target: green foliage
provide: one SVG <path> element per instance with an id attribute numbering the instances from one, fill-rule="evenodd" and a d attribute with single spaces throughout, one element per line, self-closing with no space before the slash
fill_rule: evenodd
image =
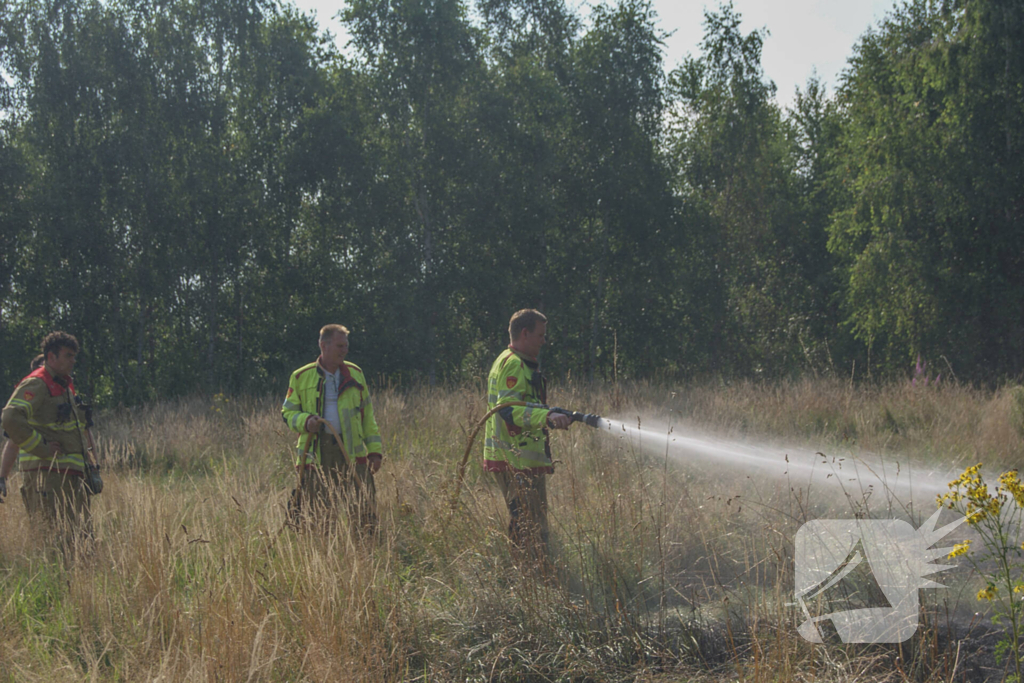
<path id="1" fill-rule="evenodd" d="M 774 101 L 775 85 L 764 77 L 760 62 L 765 30 L 744 34 L 740 30 L 741 17 L 727 4 L 717 12 L 706 12 L 701 57 L 688 59 L 670 77 L 678 103 L 673 153 L 678 157 L 678 191 L 708 214 L 707 253 L 717 269 L 715 302 L 717 365 L 728 371 L 765 376 L 787 375 L 807 367 L 824 366 L 825 347 L 834 336 L 834 316 L 828 305 L 831 263 L 825 250 L 823 212 L 813 205 L 821 203 L 820 190 L 828 112 L 819 86 L 813 80 L 806 95 L 799 99 L 794 121 L 787 121 Z"/>
<path id="2" fill-rule="evenodd" d="M 979 548 L 972 549 L 972 540 L 968 539 L 954 547 L 948 558 L 964 555 L 986 585 L 977 594 L 977 599 L 995 603 L 993 622 L 999 624 L 1009 620 L 1009 629 L 1005 630 L 995 652 L 997 662 L 1001 662 L 1008 654 L 1015 671 L 1007 679 L 1020 682 L 1022 672 L 1020 646 L 1024 624 L 1024 603 L 1016 596 L 1024 591 L 1024 565 L 1021 561 L 1021 548 L 1019 534 L 1024 508 L 1024 490 L 1016 469 L 1000 474 L 995 490 L 990 492 L 980 473 L 981 463 L 966 469 L 959 478 L 949 483 L 951 492 L 938 497 L 938 504 L 961 513 L 980 539 Z"/>
<path id="3" fill-rule="evenodd" d="M 1019 436 L 1024 437 L 1024 387 L 1018 385 L 1011 388 L 1009 392 L 1011 404 L 1010 405 L 1010 418 L 1012 426 Z"/>
<path id="4" fill-rule="evenodd" d="M 857 48 L 840 95 L 843 121 L 833 182 L 847 196 L 831 224 L 829 248 L 842 262 L 844 307 L 854 336 L 879 351 L 883 363 L 895 369 L 920 354 L 930 358 L 945 352 L 956 366 L 978 377 L 1020 372 L 1022 367 L 1021 308 L 1008 303 L 1019 299 L 1024 285 L 1018 245 L 1022 227 L 1020 135 L 1024 104 L 1020 96 L 1024 70 L 1020 55 L 1024 16 L 1019 4 L 976 0 L 949 4 L 911 2 L 892 13 L 877 31 L 865 36 Z"/>
<path id="5" fill-rule="evenodd" d="M 588 22 L 560 0 L 481 0 L 478 23 L 460 0 L 351 1 L 342 9 L 356 56 L 341 56 L 311 18 L 275 1 L 16 0 L 0 11 L 0 338 L 0 376 L 9 384 L 20 378 L 43 333 L 65 327 L 84 342 L 77 383 L 105 403 L 139 403 L 164 395 L 268 390 L 316 354 L 315 329 L 337 320 L 354 330 L 352 360 L 379 374 L 438 382 L 466 376 L 504 345 L 508 317 L 520 307 L 541 307 L 553 320 L 545 370 L 597 379 L 662 375 L 775 377 L 903 370 L 908 359 L 945 355 L 963 378 L 987 379 L 1024 372 L 1024 281 L 1021 244 L 1024 19 L 1018 5 L 1004 0 L 907 3 L 862 39 L 834 98 L 813 77 L 784 112 L 760 63 L 766 29 L 747 32 L 731 4 L 707 13 L 702 51 L 666 76 L 662 62 L 663 34 L 649 0 L 618 0 L 591 8 Z"/>

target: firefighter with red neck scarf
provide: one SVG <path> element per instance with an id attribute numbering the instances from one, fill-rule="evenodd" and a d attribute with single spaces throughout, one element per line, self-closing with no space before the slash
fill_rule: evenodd
<path id="1" fill-rule="evenodd" d="M 90 516 L 89 493 L 85 485 L 87 440 L 85 435 L 90 423 L 85 406 L 78 400 L 71 374 L 74 368 L 79 347 L 75 336 L 56 330 L 42 341 L 44 363 L 20 382 L 4 408 L 0 419 L 4 430 L 19 447 L 18 464 L 23 482 L 21 490 L 23 500 L 30 517 L 41 515 L 50 525 L 60 525 L 64 542 L 71 542 L 88 528 Z M 0 490 L 6 494 L 6 472 L 0 472 Z"/>
<path id="2" fill-rule="evenodd" d="M 540 563 L 546 558 L 548 539 L 546 477 L 554 472 L 547 428 L 568 429 L 571 422 L 569 416 L 549 411 L 547 407 L 546 383 L 540 371 L 539 358 L 541 348 L 546 342 L 547 318 L 535 309 L 525 309 L 513 314 L 509 324 L 510 345 L 493 363 L 488 379 L 488 408 L 492 409 L 506 402 L 526 402 L 527 406 L 510 406 L 497 411 L 486 423 L 483 469 L 493 473 L 505 499 L 510 515 L 509 536 L 514 545 L 536 563 Z"/>
<path id="3" fill-rule="evenodd" d="M 306 513 L 333 512 L 333 502 L 337 499 L 346 505 L 350 523 L 359 535 L 372 535 L 377 523 L 374 476 L 383 461 L 382 440 L 376 422 L 364 373 L 358 366 L 345 360 L 349 349 L 349 332 L 344 326 L 331 324 L 320 329 L 320 357 L 292 373 L 287 394 L 282 407 L 282 415 L 291 430 L 299 433 L 295 467 L 305 467 L 301 496 Z M 339 434 L 344 445 L 343 453 L 332 432 Z"/>

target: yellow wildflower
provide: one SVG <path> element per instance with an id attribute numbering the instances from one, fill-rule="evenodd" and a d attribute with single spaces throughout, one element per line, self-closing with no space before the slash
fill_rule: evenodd
<path id="1" fill-rule="evenodd" d="M 964 555 L 968 552 L 970 548 L 971 540 L 969 539 L 962 543 L 956 544 L 948 555 L 948 559 L 952 559 L 959 556 Z"/>

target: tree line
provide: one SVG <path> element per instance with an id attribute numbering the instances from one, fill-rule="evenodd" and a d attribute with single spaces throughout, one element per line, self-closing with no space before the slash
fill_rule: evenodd
<path id="1" fill-rule="evenodd" d="M 731 4 L 707 12 L 700 51 L 669 70 L 662 60 L 662 30 L 648 0 L 619 0 L 595 6 L 586 18 L 554 0 L 351 0 L 341 10 L 354 49 L 342 55 L 309 16 L 274 0 L 0 0 L 0 373 L 9 386 L 22 376 L 42 334 L 55 327 L 75 333 L 84 345 L 77 381 L 104 402 L 131 403 L 199 391 L 260 392 L 282 388 L 287 372 L 316 355 L 315 330 L 328 321 L 352 328 L 352 358 L 375 376 L 434 382 L 478 378 L 507 339 L 507 318 L 520 307 L 539 307 L 553 320 L 544 366 L 555 374 L 595 380 L 647 377 L 791 377 L 806 373 L 856 375 L 907 372 L 918 357 L 952 368 L 963 381 L 995 381 L 1024 371 L 1024 4 L 1010 0 L 908 0 L 861 38 L 833 95 L 813 77 L 785 110 L 760 65 L 764 30 L 745 33 Z"/>

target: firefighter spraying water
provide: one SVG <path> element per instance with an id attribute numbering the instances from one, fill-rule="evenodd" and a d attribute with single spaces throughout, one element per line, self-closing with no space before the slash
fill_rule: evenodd
<path id="1" fill-rule="evenodd" d="M 470 436 L 462 459 L 459 466 L 452 503 L 453 509 L 457 506 L 466 466 L 476 438 L 480 430 L 494 413 L 509 407 L 530 407 L 568 416 L 571 422 L 581 422 L 591 427 L 600 428 L 607 425 L 607 421 L 596 415 L 570 411 L 561 408 L 513 401 L 498 405 L 483 416 Z"/>
<path id="2" fill-rule="evenodd" d="M 679 425 L 640 426 L 639 419 L 628 422 L 533 403 L 532 408 L 568 416 L 571 422 L 582 422 L 620 441 L 620 448 L 645 452 L 652 457 L 668 458 L 675 462 L 713 468 L 717 471 L 739 473 L 746 479 L 753 474 L 764 481 L 786 481 L 804 488 L 841 489 L 843 493 L 865 503 L 875 493 L 873 504 L 887 506 L 894 500 L 923 504 L 948 489 L 947 482 L 954 476 L 950 468 L 941 463 L 917 463 L 891 455 L 887 456 L 859 451 L 833 450 L 827 455 L 814 448 L 730 439 L 679 429 Z M 531 407 L 525 402 L 499 404 L 487 413 L 472 432 L 458 472 L 453 507 L 457 502 L 465 466 L 479 431 L 495 413 L 511 406 Z"/>
<path id="3" fill-rule="evenodd" d="M 471 436 L 459 468 L 453 500 L 453 509 L 457 502 L 466 463 L 478 432 L 484 427 L 483 470 L 489 472 L 501 490 L 509 512 L 509 539 L 518 552 L 535 563 L 541 563 L 547 556 L 548 536 L 546 477 L 554 473 L 549 437 L 549 429 L 567 430 L 576 421 L 596 428 L 601 419 L 595 416 L 548 406 L 546 381 L 540 369 L 539 356 L 546 339 L 547 318 L 537 310 L 525 309 L 513 314 L 509 326 L 509 347 L 496 358 L 488 375 L 488 410 Z"/>
<path id="4" fill-rule="evenodd" d="M 836 459 L 805 449 L 784 449 L 731 442 L 689 434 L 674 434 L 672 429 L 661 431 L 607 419 L 548 405 L 546 382 L 540 369 L 539 356 L 546 337 L 547 319 L 535 310 L 524 310 L 513 315 L 509 325 L 510 346 L 495 359 L 488 376 L 488 409 L 471 435 L 458 470 L 452 502 L 453 510 L 457 506 L 466 464 L 479 432 L 484 429 L 483 470 L 490 473 L 501 491 L 509 512 L 508 535 L 516 553 L 528 564 L 543 565 L 548 554 L 547 477 L 554 473 L 549 434 L 550 429 L 568 430 L 576 421 L 626 440 L 630 448 L 649 450 L 665 456 L 688 461 L 713 460 L 716 467 L 736 467 L 743 471 L 757 470 L 771 479 L 795 478 L 806 483 L 819 482 L 827 486 L 841 485 L 848 494 L 861 488 L 860 497 L 867 499 L 873 490 L 898 492 L 915 483 L 919 491 L 930 477 L 916 476 L 909 482 L 910 469 L 895 467 L 862 454 Z M 928 480 L 925 491 L 935 489 Z"/>

